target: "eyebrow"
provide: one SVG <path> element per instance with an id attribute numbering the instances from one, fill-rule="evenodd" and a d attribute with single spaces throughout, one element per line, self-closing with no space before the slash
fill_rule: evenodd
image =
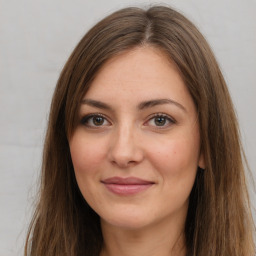
<path id="1" fill-rule="evenodd" d="M 110 110 L 112 110 L 112 108 L 107 104 L 100 101 L 89 99 L 83 99 L 82 102 L 82 104 L 84 104 L 94 107 L 101 109 Z"/>
<path id="2" fill-rule="evenodd" d="M 187 111 L 185 107 L 181 104 L 171 99 L 155 99 L 151 100 L 142 102 L 138 105 L 138 109 L 142 110 L 146 108 L 155 107 L 153 106 L 168 104 L 172 104 L 186 112 Z"/>
<path id="3" fill-rule="evenodd" d="M 181 104 L 171 99 L 151 99 L 153 100 L 144 101 L 140 103 L 137 107 L 139 110 L 143 110 L 144 109 L 149 108 L 160 105 L 169 104 L 175 105 L 177 107 L 186 112 L 187 112 L 186 108 Z M 110 110 L 112 110 L 112 107 L 109 105 L 103 102 L 95 100 L 89 99 L 83 99 L 82 102 L 82 104 L 84 104 L 101 109 Z"/>

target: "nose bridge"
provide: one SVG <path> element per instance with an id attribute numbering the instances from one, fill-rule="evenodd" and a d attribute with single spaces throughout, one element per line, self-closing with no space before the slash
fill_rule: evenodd
<path id="1" fill-rule="evenodd" d="M 110 153 L 110 157 L 111 161 L 118 165 L 122 167 L 125 167 L 132 163 L 137 163 L 141 161 L 143 157 L 143 154 L 141 149 L 138 144 L 137 137 L 137 129 L 133 123 L 131 123 L 125 122 L 116 127 L 112 140 L 109 153 Z"/>

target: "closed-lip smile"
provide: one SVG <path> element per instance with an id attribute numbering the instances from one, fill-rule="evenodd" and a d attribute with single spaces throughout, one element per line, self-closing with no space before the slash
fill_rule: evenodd
<path id="1" fill-rule="evenodd" d="M 120 195 L 133 195 L 146 190 L 156 183 L 154 182 L 142 179 L 135 177 L 128 177 L 124 178 L 120 177 L 110 177 L 112 178 L 108 178 L 101 181 L 109 191 L 115 194 Z"/>

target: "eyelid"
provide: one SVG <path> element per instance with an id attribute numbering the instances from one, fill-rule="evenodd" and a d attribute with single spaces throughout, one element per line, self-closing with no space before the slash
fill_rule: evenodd
<path id="1" fill-rule="evenodd" d="M 157 127 L 157 129 L 163 129 L 167 128 L 171 125 L 176 123 L 176 120 L 174 118 L 167 114 L 163 113 L 159 112 L 161 113 L 155 113 L 151 115 L 147 118 L 147 121 L 143 124 L 147 123 L 153 119 L 157 117 L 165 117 L 170 123 L 169 125 L 159 126 L 154 126 L 154 128 Z"/>
<path id="2" fill-rule="evenodd" d="M 80 123 L 83 125 L 87 126 L 87 127 L 95 129 L 94 128 L 98 129 L 97 128 L 105 127 L 107 125 L 97 126 L 99 127 L 95 126 L 91 126 L 86 124 L 87 121 L 91 118 L 99 116 L 103 118 L 110 124 L 112 124 L 108 117 L 101 113 L 92 113 L 85 115 L 80 119 Z"/>
<path id="3" fill-rule="evenodd" d="M 84 115 L 80 120 L 80 123 L 83 125 L 88 127 L 89 128 L 96 129 L 112 125 L 112 123 L 109 118 L 105 115 L 101 113 L 95 112 L 97 113 L 92 113 Z M 148 125 L 149 122 L 153 119 L 157 117 L 164 117 L 169 123 L 169 124 L 162 126 L 156 126 L 158 125 L 153 126 L 154 128 L 159 129 L 163 129 L 167 128 L 173 124 L 177 123 L 176 122 L 176 120 L 172 117 L 169 115 L 165 113 L 159 112 L 160 113 L 155 113 L 148 116 L 147 120 L 143 125 L 152 127 L 152 125 Z M 106 125 L 102 125 L 98 126 L 88 125 L 87 122 L 90 118 L 96 117 L 98 116 L 103 117 L 105 121 L 106 121 L 110 124 Z"/>

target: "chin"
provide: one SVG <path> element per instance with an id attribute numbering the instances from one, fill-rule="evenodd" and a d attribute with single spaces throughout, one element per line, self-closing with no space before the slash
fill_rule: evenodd
<path id="1" fill-rule="evenodd" d="M 112 213 L 111 217 L 107 218 L 108 217 L 104 218 L 101 217 L 101 221 L 107 225 L 112 225 L 110 226 L 116 227 L 122 229 L 126 229 L 131 230 L 140 229 L 148 225 L 152 222 L 153 222 L 151 219 L 151 221 L 147 218 L 144 217 L 148 215 L 149 214 L 146 215 L 133 212 L 132 214 L 124 213 L 126 214 L 114 214 Z"/>

